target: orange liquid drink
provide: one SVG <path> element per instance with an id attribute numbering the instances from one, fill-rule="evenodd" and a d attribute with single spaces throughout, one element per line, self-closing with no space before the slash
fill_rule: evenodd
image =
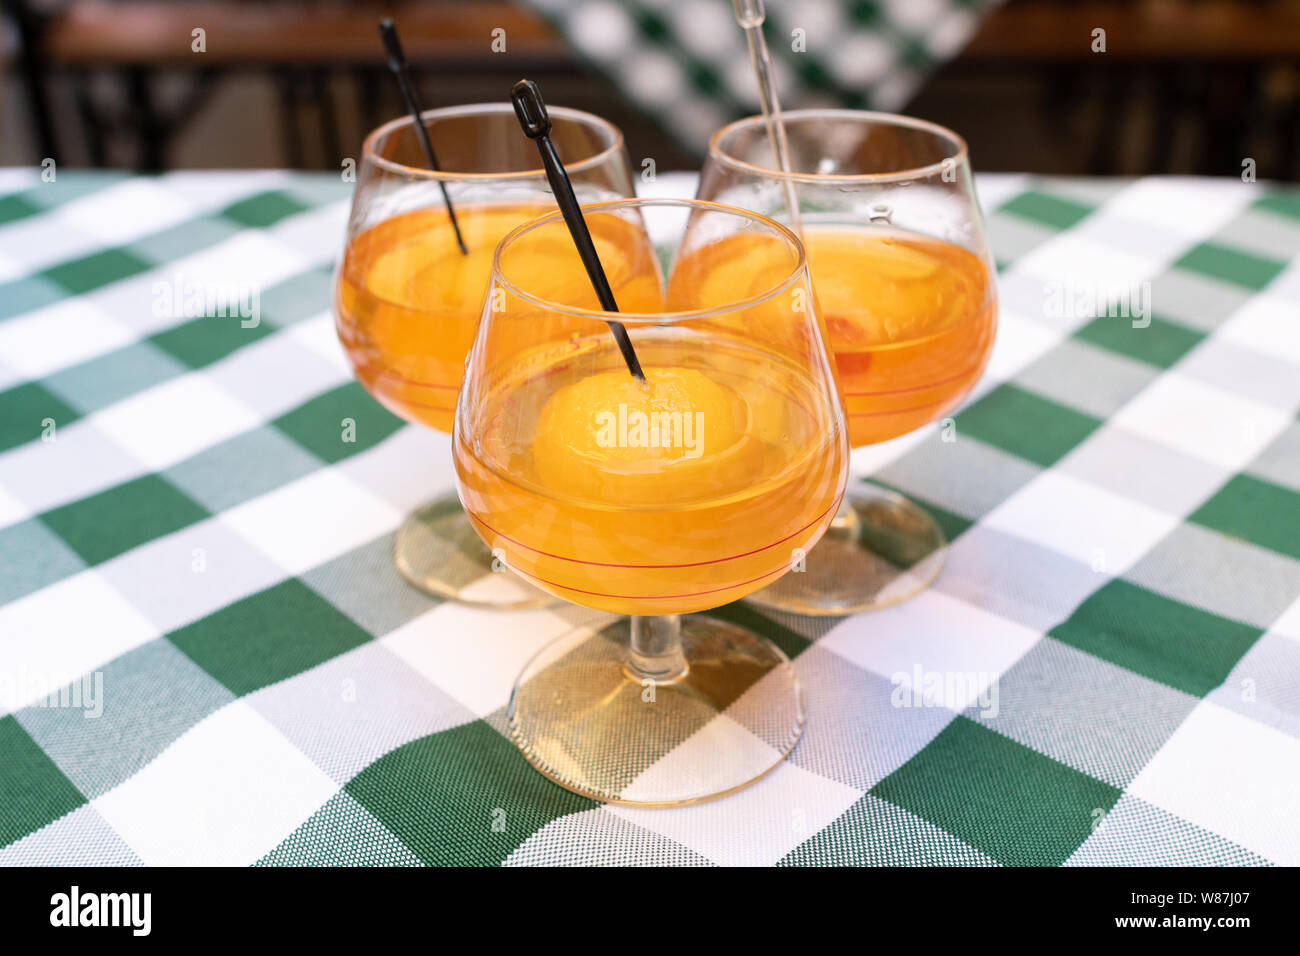
<path id="1" fill-rule="evenodd" d="M 423 209 L 388 219 L 360 234 L 346 249 L 337 290 L 335 311 L 338 333 L 359 382 L 388 408 L 405 419 L 449 433 L 466 358 L 480 320 L 496 245 L 505 234 L 521 223 L 555 209 L 551 203 L 457 205 L 457 217 L 469 254 L 461 254 L 444 208 Z M 653 283 L 644 271 L 645 260 L 628 251 L 644 245 L 644 234 L 616 217 L 605 217 L 593 235 L 603 260 L 628 266 L 609 270 L 616 293 L 640 267 L 643 287 L 653 289 Z M 545 278 L 556 288 L 588 282 L 576 258 L 570 267 Z M 642 293 L 624 288 L 623 294 L 637 300 Z M 654 288 L 652 303 L 658 306 L 658 291 Z"/>
<path id="2" fill-rule="evenodd" d="M 555 594 L 581 605 L 626 614 L 679 614 L 711 608 L 744 597 L 789 570 L 793 555 L 814 545 L 837 507 L 848 462 L 842 435 L 807 371 L 735 336 L 697 337 L 692 351 L 682 351 L 671 328 L 634 329 L 633 339 L 648 381 L 634 381 L 607 336 L 582 338 L 523 358 L 504 381 L 488 390 L 487 405 L 474 418 L 487 424 L 472 442 L 458 434 L 455 449 L 463 504 L 488 544 L 504 553 L 512 569 Z M 575 377 L 568 368 L 576 362 L 595 371 Z"/>
<path id="3" fill-rule="evenodd" d="M 951 412 L 979 379 L 991 350 L 996 324 L 995 295 L 989 270 L 978 256 L 954 244 L 895 232 L 814 227 L 805 231 L 811 273 L 837 369 L 852 448 L 904 435 Z"/>
<path id="4" fill-rule="evenodd" d="M 995 333 L 995 303 L 988 270 L 977 256 L 957 246 L 940 241 L 876 229 L 805 227 L 804 240 L 828 346 L 833 354 L 852 447 L 877 443 L 912 431 L 952 410 L 980 377 Z M 669 295 L 716 297 L 728 290 L 740 296 L 759 289 L 772 266 L 773 248 L 740 234 L 716 243 L 676 266 Z M 780 341 L 785 331 L 799 328 L 781 308 L 759 306 L 731 318 L 738 332 L 741 325 L 769 340 Z"/>

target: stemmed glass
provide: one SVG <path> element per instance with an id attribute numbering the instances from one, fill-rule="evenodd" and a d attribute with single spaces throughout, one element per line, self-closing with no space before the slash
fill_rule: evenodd
<path id="1" fill-rule="evenodd" d="M 429 110 L 421 115 L 443 171 L 436 174 L 426 166 L 411 117 L 398 118 L 372 131 L 365 140 L 347 231 L 346 249 L 335 279 L 335 315 L 338 334 L 359 382 L 387 408 L 407 420 L 449 433 L 465 359 L 478 323 L 496 244 L 512 228 L 557 207 L 532 144 L 522 136 L 509 103 L 490 103 Z M 535 607 L 554 600 L 512 575 L 488 573 L 503 568 L 483 546 L 450 493 L 427 503 L 405 519 L 395 535 L 394 556 L 398 569 L 412 585 L 434 595 L 467 603 L 508 608 Z M 579 195 L 587 202 L 634 195 L 622 133 L 603 119 L 575 110 L 553 107 L 553 140 Z M 467 250 L 460 251 L 441 189 L 446 186 Z"/>
<path id="2" fill-rule="evenodd" d="M 834 358 L 853 448 L 893 439 L 949 415 L 979 379 L 991 351 L 996 325 L 995 273 L 974 191 L 966 143 L 949 129 L 909 117 L 850 110 L 798 110 L 783 114 L 791 155 L 791 173 L 776 168 L 763 118 L 751 117 L 726 126 L 713 135 L 697 195 L 789 220 L 789 186 L 795 187 L 812 277 Z M 805 573 L 791 574 L 749 598 L 759 605 L 810 614 L 848 614 L 903 601 L 931 584 L 942 568 L 947 543 L 938 525 L 925 511 L 901 495 L 875 484 L 852 482 L 832 528 L 807 560 Z"/>
<path id="3" fill-rule="evenodd" d="M 621 257 L 601 256 L 608 274 L 622 283 L 617 314 L 600 311 L 569 235 L 557 213 L 510 232 L 498 247 L 482 321 L 469 356 L 452 441 L 462 502 L 489 548 L 500 549 L 516 572 L 551 594 L 589 608 L 628 615 L 599 630 L 578 629 L 539 651 L 518 678 L 507 709 L 511 735 L 530 762 L 553 782 L 601 801 L 650 806 L 686 805 L 731 793 L 775 768 L 798 740 L 804 721 L 803 693 L 792 665 L 778 646 L 741 625 L 695 613 L 737 600 L 778 578 L 818 539 L 834 515 L 847 479 L 847 435 L 801 244 L 786 228 L 751 212 L 694 200 L 617 200 L 583 207 L 592 234 L 640 233 L 641 244 L 623 244 Z M 647 380 L 633 378 L 606 324 L 610 318 L 624 322 Z M 664 288 L 659 288 L 659 257 L 676 260 Z M 744 286 L 731 280 L 744 261 Z"/>

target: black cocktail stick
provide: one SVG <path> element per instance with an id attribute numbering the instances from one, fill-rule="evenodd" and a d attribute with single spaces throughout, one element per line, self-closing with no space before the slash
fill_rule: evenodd
<path id="1" fill-rule="evenodd" d="M 379 24 L 379 31 L 385 50 L 387 64 L 396 78 L 408 111 L 412 117 L 416 134 L 431 169 L 437 173 L 441 170 L 424 124 L 417 91 L 412 81 L 410 68 L 402 50 L 394 23 L 390 18 L 382 18 Z M 445 182 L 439 179 L 439 184 L 461 254 L 468 253 Z"/>
<path id="2" fill-rule="evenodd" d="M 551 122 L 539 89 L 533 81 L 522 79 L 511 90 L 512 103 L 524 134 L 536 142 L 549 183 L 603 310 L 610 313 L 619 311 L 572 186 L 550 138 Z M 629 370 L 635 378 L 644 382 L 645 376 L 623 323 L 607 320 Z"/>

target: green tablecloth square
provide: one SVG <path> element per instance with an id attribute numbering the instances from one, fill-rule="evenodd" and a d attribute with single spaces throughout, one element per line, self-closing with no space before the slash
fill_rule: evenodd
<path id="1" fill-rule="evenodd" d="M 23 727 L 82 793 L 92 800 L 134 776 L 194 725 L 232 701 L 233 695 L 165 639 L 157 638 L 113 660 L 98 670 L 102 677 L 102 713 L 88 720 L 85 708 L 26 708 L 16 715 Z"/>
<path id="2" fill-rule="evenodd" d="M 830 824 L 811 836 L 778 862 L 777 866 L 978 866 L 989 867 L 997 865 L 997 861 L 943 829 L 903 808 L 871 794 L 866 794 Z"/>
<path id="3" fill-rule="evenodd" d="M 1108 420 L 1159 377 L 1160 370 L 1116 352 L 1069 336 L 1010 379 L 1012 384 L 1027 392 L 1102 421 Z M 1110 319 L 1127 324 L 1128 319 Z"/>
<path id="4" fill-rule="evenodd" d="M 812 643 L 807 637 L 762 613 L 755 608 L 743 602 L 736 602 L 706 611 L 708 615 L 757 631 L 765 635 L 789 657 L 793 659 L 809 647 Z"/>
<path id="5" fill-rule="evenodd" d="M 42 207 L 31 202 L 21 192 L 0 197 L 0 224 L 6 224 L 35 214 L 42 211 Z"/>
<path id="6" fill-rule="evenodd" d="M 821 90 L 834 90 L 837 86 L 835 79 L 820 61 L 811 57 L 801 57 L 796 64 L 796 68 L 801 79 L 811 87 Z"/>
<path id="7" fill-rule="evenodd" d="M 250 596 L 169 634 L 167 639 L 237 696 L 241 696 L 297 674 L 371 640 L 371 635 L 297 579 L 291 579 Z"/>
<path id="8" fill-rule="evenodd" d="M 143 178 L 143 174 L 112 170 L 78 169 L 72 172 L 57 173 L 54 181 L 43 181 L 22 193 L 28 201 L 45 211 L 49 211 L 78 199 L 86 197 L 137 177 Z"/>
<path id="9" fill-rule="evenodd" d="M 1271 260 L 1281 260 L 1290 261 L 1300 254 L 1300 220 L 1274 210 L 1256 205 L 1242 211 L 1219 231 L 1215 239 L 1220 243 Z"/>
<path id="10" fill-rule="evenodd" d="M 327 268 L 314 268 L 284 280 L 263 291 L 260 300 L 262 322 L 278 328 L 283 328 L 314 315 L 331 304 L 332 271 Z"/>
<path id="11" fill-rule="evenodd" d="M 310 208 L 334 202 L 350 202 L 356 183 L 344 180 L 339 172 L 301 172 L 295 174 L 291 182 L 280 190 L 289 198 Z"/>
<path id="12" fill-rule="evenodd" d="M 1161 318 L 1204 333 L 1215 333 L 1224 322 L 1250 301 L 1254 293 L 1249 289 L 1203 273 L 1174 268 L 1155 277 L 1151 282 L 1148 300 L 1158 312 Z"/>
<path id="13" fill-rule="evenodd" d="M 725 88 L 717 72 L 706 64 L 699 62 L 694 62 L 687 68 L 687 74 L 692 84 L 702 95 L 713 98 L 725 95 Z"/>
<path id="14" fill-rule="evenodd" d="M 320 467 L 320 460 L 272 426 L 266 425 L 241 434 L 204 450 L 164 471 L 164 476 L 215 513 L 252 499 L 315 471 Z"/>
<path id="15" fill-rule="evenodd" d="M 1200 610 L 1120 579 L 1112 579 L 1083 602 L 1068 619 L 1048 632 L 1055 639 L 1192 695 L 1201 698 L 1223 682 L 1237 662 L 1263 633 L 1262 629 Z"/>
<path id="16" fill-rule="evenodd" d="M 238 225 L 226 219 L 216 216 L 202 216 L 176 225 L 141 238 L 122 247 L 127 251 L 145 260 L 157 263 L 166 263 L 209 248 L 237 234 L 240 230 Z M 173 314 L 179 319 L 184 317 L 181 313 L 181 303 L 175 303 Z M 162 281 L 171 282 L 171 276 Z"/>
<path id="17" fill-rule="evenodd" d="M 642 35 L 647 39 L 657 43 L 662 41 L 669 33 L 667 26 L 659 15 L 647 9 L 639 9 L 635 16 L 637 26 Z"/>
<path id="18" fill-rule="evenodd" d="M 41 381 L 47 388 L 72 404 L 83 414 L 89 414 L 158 384 L 175 378 L 187 371 L 187 367 L 146 341 L 139 341 L 53 373 Z"/>
<path id="19" fill-rule="evenodd" d="M 74 295 L 91 291 L 106 285 L 144 272 L 153 267 L 153 263 L 122 248 L 111 248 L 66 262 L 46 270 L 43 276 Z"/>
<path id="20" fill-rule="evenodd" d="M 257 862 L 256 866 L 421 866 L 421 860 L 349 793 L 340 791 L 273 850 Z"/>
<path id="21" fill-rule="evenodd" d="M 1300 492 L 1300 417 L 1286 427 L 1274 440 L 1245 470 L 1249 473 L 1277 485 Z"/>
<path id="22" fill-rule="evenodd" d="M 988 238 L 993 250 L 996 266 L 999 272 L 1004 272 L 1025 254 L 1037 248 L 1057 234 L 1056 230 L 1036 221 L 995 209 L 988 214 L 986 224 Z"/>
<path id="23" fill-rule="evenodd" d="M 6 282 L 0 282 L 0 320 L 26 313 L 62 300 L 67 296 L 68 292 L 53 281 L 40 275 L 33 275 Z"/>
<path id="24" fill-rule="evenodd" d="M 1103 316 L 1093 320 L 1075 332 L 1075 337 L 1160 368 L 1167 369 L 1205 338 L 1204 334 L 1153 315 L 1147 327 L 1134 327 L 1131 320 Z"/>
<path id="25" fill-rule="evenodd" d="M 381 405 L 357 382 L 348 382 L 313 399 L 274 421 L 275 426 L 327 463 L 337 462 L 374 446 L 402 427 L 404 423 Z"/>
<path id="26" fill-rule="evenodd" d="M 1060 865 L 1088 838 L 1097 820 L 1115 804 L 1122 791 L 1038 753 L 959 715 L 914 757 L 872 789 L 871 794 L 907 809 L 1007 865 Z M 1014 822 L 1014 826 L 996 824 L 998 820 Z"/>
<path id="27" fill-rule="evenodd" d="M 148 474 L 41 514 L 40 519 L 61 537 L 90 565 L 98 564 L 144 543 L 209 517 L 209 512 L 174 485 L 158 475 Z"/>
<path id="28" fill-rule="evenodd" d="M 964 714 L 984 727 L 1083 773 L 1121 789 L 1128 787 L 1199 703 L 1197 698 L 1049 637 L 1036 642 L 1016 663 L 998 678 L 995 695 L 968 705 Z"/>
<path id="29" fill-rule="evenodd" d="M 897 34 L 893 40 L 898 52 L 898 62 L 915 71 L 926 70 L 933 62 L 934 58 L 927 43 L 913 36 L 901 34 Z"/>
<path id="30" fill-rule="evenodd" d="M 1300 558 L 1300 492 L 1274 484 L 1246 474 L 1239 474 L 1230 479 L 1221 489 L 1190 516 L 1188 520 L 1295 558 Z"/>
<path id="31" fill-rule="evenodd" d="M 392 535 L 385 534 L 371 542 L 302 574 L 299 579 L 377 638 L 387 634 L 439 605 L 438 600 L 411 586 L 400 575 L 394 574 Z"/>
<path id="32" fill-rule="evenodd" d="M 1001 384 L 959 414 L 956 419 L 957 435 L 967 434 L 1044 467 L 1050 467 L 1101 425 L 1100 420 L 1010 384 Z"/>
<path id="33" fill-rule="evenodd" d="M 553 819 L 599 806 L 596 802 L 563 789 L 544 778 L 528 764 L 513 743 L 483 721 L 477 721 L 417 739 L 380 758 L 346 784 L 345 789 L 405 843 L 427 865 L 487 865 L 502 863 L 514 849 Z"/>
<path id="34" fill-rule="evenodd" d="M 37 519 L 30 519 L 0 529 L 0 604 L 8 602 L 84 570 L 88 565 L 61 538 Z"/>
<path id="35" fill-rule="evenodd" d="M 1039 190 L 1029 190 L 998 207 L 1000 212 L 1013 214 L 1061 230 L 1071 228 L 1094 211 L 1096 207 Z"/>
<path id="36" fill-rule="evenodd" d="M 151 336 L 150 341 L 165 352 L 194 369 L 202 368 L 270 334 L 273 329 L 261 323 L 245 325 L 245 320 L 238 314 L 229 316 L 215 315 L 200 316 Z"/>
<path id="37" fill-rule="evenodd" d="M 1217 242 L 1207 241 L 1196 245 L 1174 263 L 1175 268 L 1202 274 L 1254 290 L 1261 289 L 1275 278 L 1285 267 L 1287 263 L 1246 252 Z"/>
<path id="38" fill-rule="evenodd" d="M 273 190 L 243 199 L 228 206 L 219 214 L 243 227 L 265 228 L 307 208 L 304 203 L 281 190 Z"/>
<path id="39" fill-rule="evenodd" d="M 1271 211 L 1295 219 L 1300 219 L 1300 189 L 1280 189 L 1256 201 L 1253 208 Z"/>
<path id="40" fill-rule="evenodd" d="M 85 798 L 19 724 L 11 714 L 0 719 L 0 805 L 0 847 L 41 828 L 84 804 Z"/>
<path id="41" fill-rule="evenodd" d="M 1181 524 L 1123 573 L 1124 580 L 1221 617 L 1266 629 L 1283 614 L 1296 597 L 1295 587 L 1300 578 L 1300 561 L 1244 540 L 1226 537 L 1219 532 L 1189 521 Z"/>
<path id="42" fill-rule="evenodd" d="M 0 417 L 0 452 L 40 438 L 46 426 L 42 423 L 48 418 L 53 420 L 57 430 L 79 419 L 80 413 L 38 382 L 28 382 L 0 392 L 0 407 L 5 411 Z"/>
<path id="43" fill-rule="evenodd" d="M 965 523 L 978 521 L 1041 473 L 1041 469 L 1025 460 L 982 441 L 964 441 L 959 433 L 953 442 L 927 442 L 920 444 L 873 474 L 869 480 L 905 494 L 928 510 L 952 540 L 967 530 Z"/>
<path id="44" fill-rule="evenodd" d="M 881 19 L 880 3 L 875 0 L 851 0 L 847 5 L 847 13 L 854 22 L 865 27 L 872 27 L 878 24 Z"/>

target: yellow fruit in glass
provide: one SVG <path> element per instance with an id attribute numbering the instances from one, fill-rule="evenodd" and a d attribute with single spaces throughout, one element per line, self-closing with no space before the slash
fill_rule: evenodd
<path id="1" fill-rule="evenodd" d="M 811 273 L 836 366 L 853 448 L 909 433 L 953 410 L 979 379 L 991 350 L 996 324 L 995 295 L 989 270 L 976 254 L 951 243 L 889 231 L 813 227 L 804 234 Z"/>
<path id="2" fill-rule="evenodd" d="M 734 336 L 693 336 L 691 352 L 682 351 L 671 326 L 634 329 L 632 335 L 647 381 L 633 380 L 607 335 L 574 340 L 561 355 L 550 349 L 522 358 L 508 379 L 494 385 L 477 419 L 489 423 L 472 441 L 458 434 L 455 451 L 463 504 L 488 544 L 504 553 L 512 570 L 555 594 L 582 605 L 625 614 L 678 614 L 707 609 L 744 597 L 789 570 L 794 556 L 813 545 L 837 507 L 847 465 L 842 433 L 807 370 Z M 575 378 L 571 370 L 576 363 L 595 371 Z"/>
<path id="3" fill-rule="evenodd" d="M 828 347 L 832 353 L 849 427 L 850 446 L 857 447 L 904 435 L 952 410 L 981 376 L 995 333 L 995 302 L 989 271 L 976 255 L 951 243 L 876 229 L 806 226 L 803 237 Z M 730 293 L 739 296 L 764 288 L 773 269 L 780 268 L 779 250 L 753 236 L 739 235 L 714 244 L 676 265 L 668 299 L 710 302 Z M 804 330 L 780 304 L 758 305 L 728 319 L 733 326 L 743 326 L 771 341 L 781 341 Z"/>
<path id="4" fill-rule="evenodd" d="M 848 465 L 843 428 L 828 390 L 828 367 L 809 368 L 809 356 L 825 355 L 803 298 L 806 282 L 766 297 L 799 265 L 794 247 L 769 235 L 709 243 L 696 251 L 701 270 L 679 262 L 660 302 L 647 287 L 648 265 L 600 253 L 607 272 L 624 277 L 616 296 L 622 312 L 663 315 L 662 322 L 632 320 L 626 325 L 647 380 L 632 377 L 604 323 L 545 308 L 538 298 L 596 310 L 594 294 L 571 283 L 579 263 L 571 241 L 560 229 L 543 228 L 519 237 L 502 254 L 502 271 L 517 287 L 524 272 L 545 291 L 511 303 L 480 347 L 485 360 L 484 386 L 468 397 L 464 416 L 477 424 L 475 435 L 458 434 L 454 445 L 463 505 L 485 540 L 521 576 L 573 603 L 633 615 L 679 614 L 715 607 L 743 597 L 783 574 L 820 536 L 837 507 Z M 745 275 L 759 301 L 743 304 L 751 291 L 714 279 L 733 266 L 732 257 L 748 257 Z M 532 348 L 511 345 L 510 336 L 522 329 L 534 334 Z M 617 216 L 588 215 L 593 234 Z M 784 334 L 779 339 L 755 333 L 759 320 Z"/>

